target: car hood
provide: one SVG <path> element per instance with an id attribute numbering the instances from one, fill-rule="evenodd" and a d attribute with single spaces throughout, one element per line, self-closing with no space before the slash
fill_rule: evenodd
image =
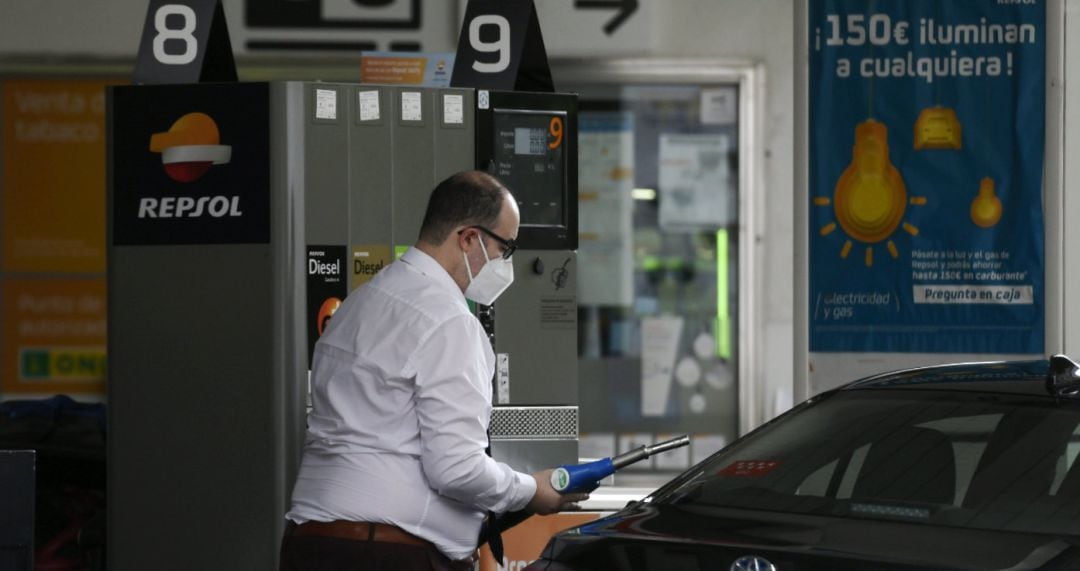
<path id="1" fill-rule="evenodd" d="M 1075 537 L 952 528 L 911 523 L 803 515 L 725 508 L 637 503 L 613 515 L 557 534 L 545 550 L 543 560 L 554 560 L 573 569 L 704 569 L 728 571 L 740 557 L 759 556 L 771 562 L 777 571 L 827 570 L 987 570 L 1018 571 L 1036 569 L 1080 569 L 1080 539 Z M 561 569 L 560 565 L 534 568 Z"/>

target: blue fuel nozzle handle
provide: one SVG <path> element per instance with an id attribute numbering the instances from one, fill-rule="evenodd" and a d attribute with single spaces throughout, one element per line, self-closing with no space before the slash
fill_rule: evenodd
<path id="1" fill-rule="evenodd" d="M 599 486 L 602 479 L 613 474 L 619 469 L 647 458 L 655 454 L 688 445 L 690 441 L 688 435 L 682 435 L 678 437 L 651 445 L 642 446 L 616 456 L 582 464 L 561 466 L 554 469 L 551 475 L 551 486 L 561 494 L 591 492 Z"/>
<path id="2" fill-rule="evenodd" d="M 554 469 L 551 475 L 551 486 L 561 494 L 574 493 L 585 493 L 593 491 L 599 486 L 602 479 L 613 474 L 616 470 L 612 458 L 606 458 L 596 461 L 574 465 L 565 465 Z"/>

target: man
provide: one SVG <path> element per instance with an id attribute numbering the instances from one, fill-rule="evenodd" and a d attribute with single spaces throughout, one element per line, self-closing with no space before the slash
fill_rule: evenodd
<path id="1" fill-rule="evenodd" d="M 344 301 L 315 347 L 311 379 L 313 404 L 301 468 L 293 493 L 282 551 L 283 571 L 378 569 L 470 569 L 482 523 L 486 515 L 523 509 L 547 515 L 587 495 L 559 495 L 550 485 L 550 470 L 531 475 L 519 473 L 485 455 L 495 359 L 489 341 L 465 299 L 488 305 L 513 281 L 511 258 L 519 224 L 519 210 L 510 192 L 493 176 L 475 171 L 456 174 L 440 183 L 431 194 L 417 244 Z"/>

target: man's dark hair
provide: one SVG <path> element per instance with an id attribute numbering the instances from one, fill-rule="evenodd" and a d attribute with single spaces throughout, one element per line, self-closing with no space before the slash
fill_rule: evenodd
<path id="1" fill-rule="evenodd" d="M 453 229 L 460 226 L 483 226 L 490 229 L 497 225 L 504 198 L 509 192 L 497 178 L 481 171 L 464 171 L 453 175 L 439 183 L 431 193 L 419 235 L 421 241 L 438 246 L 445 241 Z"/>

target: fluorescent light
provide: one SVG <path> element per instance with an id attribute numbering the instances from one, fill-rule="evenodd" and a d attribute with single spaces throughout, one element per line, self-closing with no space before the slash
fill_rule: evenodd
<path id="1" fill-rule="evenodd" d="M 655 189 L 645 188 L 633 188 L 632 191 L 632 198 L 636 200 L 655 200 L 657 197 L 657 192 Z"/>

